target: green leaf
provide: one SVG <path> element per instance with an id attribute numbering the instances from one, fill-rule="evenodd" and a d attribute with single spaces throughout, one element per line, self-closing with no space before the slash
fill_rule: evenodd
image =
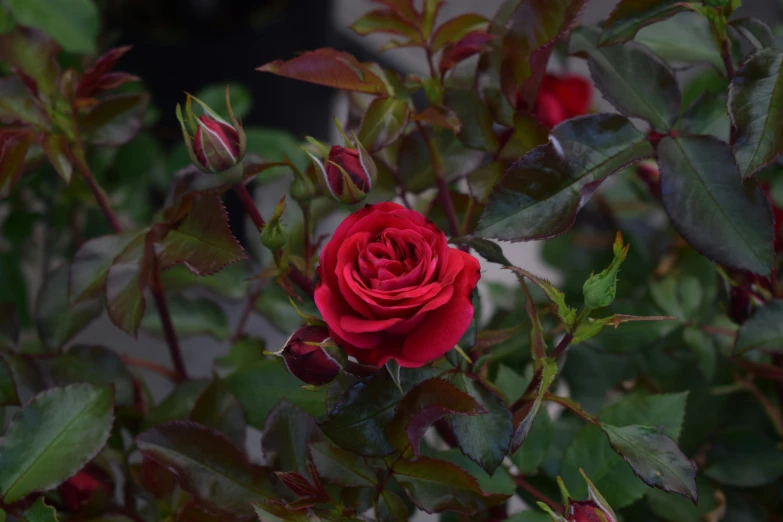
<path id="1" fill-rule="evenodd" d="M 191 380 L 185 381 L 177 385 L 172 392 L 155 407 L 147 416 L 144 422 L 142 429 L 147 429 L 166 422 L 174 420 L 187 420 L 191 415 L 197 402 L 209 385 L 207 380 L 201 379 L 199 380 Z"/>
<path id="2" fill-rule="evenodd" d="M 351 452 L 324 442 L 310 443 L 310 454 L 320 477 L 344 487 L 373 487 L 377 485 L 378 480 L 375 472 L 366 462 L 363 458 Z"/>
<path id="3" fill-rule="evenodd" d="M 243 516 L 253 513 L 251 502 L 278 498 L 272 489 L 271 474 L 264 468 L 248 463 L 242 451 L 233 445 L 217 431 L 189 421 L 171 421 L 146 431 L 136 438 L 136 443 L 144 456 L 174 471 L 181 487 L 196 497 L 201 504 L 220 513 Z"/>
<path id="4" fill-rule="evenodd" d="M 524 393 L 532 378 L 532 372 L 530 377 L 524 377 L 504 364 L 500 364 L 497 373 L 494 383 L 497 388 L 501 390 L 508 404 L 512 404 L 518 400 Z M 528 365 L 528 370 L 532 367 Z"/>
<path id="5" fill-rule="evenodd" d="M 777 443 L 759 430 L 748 427 L 736 426 L 722 430 L 713 440 L 707 456 L 707 461 L 703 474 L 721 484 L 743 488 L 757 487 L 773 483 L 783 475 L 783 453 Z"/>
<path id="6" fill-rule="evenodd" d="M 21 327 L 19 323 L 19 318 L 14 304 L 8 302 L 4 303 L 0 302 L 0 349 L 10 349 L 16 346 L 19 341 L 20 331 Z"/>
<path id="7" fill-rule="evenodd" d="M 375 506 L 375 511 L 376 519 L 380 522 L 406 522 L 409 520 L 407 507 L 401 497 L 387 488 L 385 488 L 381 493 Z"/>
<path id="8" fill-rule="evenodd" d="M 19 398 L 13 373 L 10 366 L 4 357 L 0 354 L 0 406 L 7 406 L 11 405 L 16 406 L 21 404 Z"/>
<path id="9" fill-rule="evenodd" d="M 76 253 L 71 265 L 69 284 L 69 296 L 71 302 L 76 303 L 100 294 L 103 290 L 107 274 L 115 258 L 127 248 L 131 242 L 139 237 L 139 231 L 102 236 L 84 242 Z"/>
<path id="10" fill-rule="evenodd" d="M 73 166 L 71 158 L 73 154 L 70 149 L 68 137 L 62 134 L 47 134 L 39 138 L 39 142 L 51 165 L 55 170 L 67 184 L 70 182 L 73 171 Z"/>
<path id="11" fill-rule="evenodd" d="M 226 88 L 229 88 L 230 101 L 233 112 L 236 118 L 241 120 L 248 115 L 253 105 L 252 94 L 249 88 L 243 84 L 235 83 L 220 83 L 207 86 L 201 89 L 196 93 L 195 97 L 199 99 L 217 114 L 223 118 L 228 120 L 229 116 L 226 104 Z"/>
<path id="12" fill-rule="evenodd" d="M 84 116 L 81 122 L 81 129 L 87 139 L 93 144 L 101 146 L 117 146 L 127 143 L 138 133 L 142 126 L 149 101 L 149 95 L 145 93 L 125 93 L 104 98 Z"/>
<path id="13" fill-rule="evenodd" d="M 492 115 L 476 90 L 446 89 L 444 96 L 444 105 L 455 113 L 462 124 L 458 137 L 466 147 L 485 151 L 494 155 L 498 150 L 500 145 L 497 137 L 494 132 Z"/>
<path id="14" fill-rule="evenodd" d="M 723 141 L 729 142 L 730 138 L 731 121 L 727 109 L 726 97 L 707 91 L 700 95 L 696 100 L 683 114 L 678 127 L 683 134 L 692 134 L 711 135 Z"/>
<path id="15" fill-rule="evenodd" d="M 268 72 L 281 76 L 313 83 L 343 90 L 383 95 L 388 93 L 383 80 L 374 73 L 368 65 L 359 63 L 352 55 L 326 48 L 306 52 L 288 61 L 277 60 L 266 64 L 256 69 L 262 72 Z"/>
<path id="16" fill-rule="evenodd" d="M 476 479 L 459 467 L 451 463 L 421 456 L 417 461 L 400 461 L 394 465 L 394 476 L 409 495 L 416 506 L 429 513 L 439 513 L 447 510 L 469 515 L 505 501 L 509 495 L 499 494 L 485 494 L 481 490 Z"/>
<path id="17" fill-rule="evenodd" d="M 693 352 L 697 358 L 699 366 L 707 381 L 711 381 L 715 374 L 717 362 L 717 356 L 714 344 L 710 336 L 698 328 L 692 327 L 688 327 L 683 330 L 683 340 Z"/>
<path id="18" fill-rule="evenodd" d="M 306 511 L 297 511 L 289 510 L 283 502 L 271 500 L 254 503 L 253 507 L 260 522 L 313 522 L 312 518 L 308 516 Z"/>
<path id="19" fill-rule="evenodd" d="M 409 102 L 394 98 L 378 98 L 374 99 L 368 107 L 362 119 L 357 136 L 361 144 L 370 151 L 375 151 L 385 148 L 398 139 L 404 130 L 409 118 Z"/>
<path id="20" fill-rule="evenodd" d="M 542 365 L 534 374 L 533 378 L 523 396 L 524 401 L 519 408 L 513 411 L 513 422 L 515 430 L 513 435 L 511 448 L 512 452 L 516 452 L 524 443 L 532 428 L 532 426 L 543 402 L 544 396 L 554 380 L 557 374 L 558 368 L 555 362 L 550 359 L 546 358 L 541 361 Z"/>
<path id="21" fill-rule="evenodd" d="M 632 468 L 635 474 L 649 486 L 680 494 L 689 498 L 696 504 L 698 498 L 695 480 L 696 465 L 685 456 L 674 441 L 662 433 L 662 428 L 655 428 L 637 425 L 618 427 L 602 422 L 601 427 L 606 434 L 614 450 L 618 452 Z"/>
<path id="22" fill-rule="evenodd" d="M 768 201 L 761 188 L 752 180 L 741 181 L 728 144 L 709 136 L 689 136 L 676 138 L 666 137 L 657 145 L 661 177 L 661 195 L 664 206 L 676 230 L 702 255 L 721 264 L 762 274 L 769 273 L 773 260 L 773 223 Z"/>
<path id="23" fill-rule="evenodd" d="M 262 437 L 262 447 L 266 463 L 273 471 L 297 472 L 306 477 L 309 473 L 307 462 L 310 458 L 309 444 L 322 440 L 321 434 L 315 419 L 283 398 L 271 411 L 265 421 Z"/>
<path id="24" fill-rule="evenodd" d="M 587 425 L 580 430 L 563 453 L 560 472 L 569 490 L 577 498 L 582 498 L 588 489 L 579 472 L 581 467 L 610 505 L 617 509 L 627 506 L 640 498 L 647 490 L 644 484 L 635 478 L 632 471 L 619 455 L 612 450 L 600 428 L 593 425 Z M 634 394 L 603 410 L 599 416 L 603 422 L 617 425 L 644 424 L 663 427 L 665 434 L 675 439 L 679 437 L 682 427 L 688 393 L 654 395 Z"/>
<path id="25" fill-rule="evenodd" d="M 729 110 L 735 129 L 733 140 L 733 152 L 743 178 L 753 175 L 783 153 L 783 131 L 779 123 L 783 117 L 783 51 L 771 49 L 762 49 L 750 57 L 742 66 L 732 80 L 729 90 Z"/>
<path id="26" fill-rule="evenodd" d="M 237 342 L 233 343 L 228 353 L 219 357 L 215 358 L 215 364 L 222 370 L 228 373 L 233 373 L 241 369 L 264 359 L 264 352 L 266 348 L 265 340 L 251 337 L 242 337 Z"/>
<path id="27" fill-rule="evenodd" d="M 502 463 L 509 451 L 513 429 L 511 413 L 502 399 L 482 382 L 463 373 L 456 373 L 451 376 L 450 381 L 456 388 L 470 396 L 485 409 L 486 413 L 472 416 L 456 415 L 451 415 L 451 423 L 460 451 L 484 469 L 491 476 Z"/>
<path id="28" fill-rule="evenodd" d="M 59 46 L 49 38 L 41 37 L 40 33 L 17 25 L 13 30 L 0 36 L 0 59 L 8 66 L 15 67 L 34 80 L 39 91 L 55 99 L 61 99 L 62 94 L 59 90 L 58 68 L 51 66 L 60 50 Z M 33 108 L 33 104 L 28 102 L 28 112 L 37 113 L 36 124 L 45 122 L 46 118 L 39 109 Z M 24 0 L 17 0 L 18 4 Z M 31 139 L 33 135 L 28 135 Z"/>
<path id="29" fill-rule="evenodd" d="M 132 406 L 134 402 L 134 384 L 132 375 L 118 355 L 114 352 L 102 346 L 75 345 L 69 348 L 67 352 L 53 360 L 50 370 L 53 381 L 60 386 L 84 382 L 96 385 L 111 385 L 114 389 L 115 405 L 120 406 Z"/>
<path id="30" fill-rule="evenodd" d="M 622 0 L 614 9 L 607 20 L 600 38 L 600 45 L 611 45 L 625 42 L 633 38 L 642 27 L 658 22 L 672 16 L 677 13 L 688 10 L 680 0 Z"/>
<path id="31" fill-rule="evenodd" d="M 607 326 L 611 325 L 616 329 L 620 324 L 628 322 L 651 321 L 661 321 L 674 320 L 679 318 L 672 316 L 638 316 L 619 314 L 597 319 L 588 318 L 578 327 L 574 333 L 572 344 L 577 344 L 588 340 L 597 335 Z"/>
<path id="32" fill-rule="evenodd" d="M 362 36 L 375 33 L 384 33 L 399 34 L 415 41 L 421 41 L 421 35 L 418 30 L 417 23 L 403 16 L 394 9 L 380 9 L 368 12 L 354 22 L 349 28 L 356 33 Z"/>
<path id="33" fill-rule="evenodd" d="M 143 283 L 150 268 L 145 261 L 145 249 L 146 235 L 137 235 L 114 260 L 106 275 L 105 288 L 106 307 L 109 318 L 118 327 L 131 335 L 135 336 L 144 314 L 146 304 L 143 292 Z"/>
<path id="34" fill-rule="evenodd" d="M 44 491 L 55 487 L 78 471 L 101 450 L 109 436 L 113 421 L 113 393 L 111 387 L 76 384 L 62 388 L 53 388 L 39 394 L 14 417 L 0 443 L 0 489 L 4 504 L 11 504 L 33 491 Z"/>
<path id="35" fill-rule="evenodd" d="M 25 522 L 57 522 L 58 520 L 55 508 L 46 504 L 43 497 L 39 497 L 35 502 L 22 513 L 22 520 Z"/>
<path id="36" fill-rule="evenodd" d="M 523 475 L 535 474 L 545 459 L 553 434 L 553 423 L 548 413 L 545 409 L 536 416 L 525 442 L 516 452 L 511 455 L 511 460 Z"/>
<path id="37" fill-rule="evenodd" d="M 20 328 L 29 327 L 30 320 L 30 316 L 28 304 L 28 293 L 27 282 L 25 274 L 22 270 L 22 258 L 12 251 L 10 252 L 0 252 L 0 287 L 4 289 L 3 298 L 3 302 L 5 306 L 10 305 L 14 309 Z"/>
<path id="38" fill-rule="evenodd" d="M 731 20 L 728 24 L 732 27 L 740 34 L 757 50 L 775 47 L 775 41 L 774 36 L 768 25 L 756 18 L 746 17 Z"/>
<path id="39" fill-rule="evenodd" d="M 66 3 L 55 0 L 8 0 L 7 6 L 12 15 L 19 24 L 40 29 L 49 35 L 60 44 L 67 51 L 75 53 L 85 53 L 92 54 L 96 53 L 97 47 L 96 43 L 100 28 L 100 18 L 98 9 L 93 0 L 70 0 Z"/>
<path id="40" fill-rule="evenodd" d="M 783 300 L 777 299 L 764 304 L 740 327 L 736 340 L 735 349 L 741 353 L 752 349 L 759 348 L 775 351 L 783 351 Z"/>
<path id="41" fill-rule="evenodd" d="M 553 129 L 549 142 L 533 150 L 512 167 L 495 187 L 475 232 L 476 236 L 514 241 L 548 238 L 564 232 L 573 224 L 577 213 L 600 183 L 610 175 L 631 164 L 651 155 L 652 151 L 643 134 L 636 130 L 629 120 L 619 115 L 602 114 L 567 120 Z"/>
<path id="42" fill-rule="evenodd" d="M 275 284 L 266 286 L 259 294 L 255 302 L 255 310 L 261 314 L 271 325 L 284 334 L 289 335 L 301 326 L 302 320 L 291 303 L 290 296 L 280 286 Z M 318 314 L 317 309 L 311 299 L 297 305 L 302 313 L 309 315 L 314 315 Z"/>
<path id="43" fill-rule="evenodd" d="M 386 438 L 386 428 L 394 414 L 394 409 L 402 397 L 388 371 L 380 371 L 357 382 L 346 391 L 324 422 L 320 423 L 323 433 L 333 442 L 339 446 L 363 456 L 381 456 L 391 453 L 394 449 Z M 406 392 L 418 383 L 436 375 L 438 370 L 430 369 L 406 369 L 400 372 L 400 383 Z"/>
<path id="44" fill-rule="evenodd" d="M 183 337 L 198 335 L 209 335 L 218 340 L 228 340 L 230 335 L 228 320 L 222 307 L 212 299 L 206 298 L 189 299 L 181 296 L 172 296 L 167 299 L 171 319 L 178 337 Z M 151 308 L 147 310 L 141 325 L 144 330 L 160 337 L 164 334 L 159 315 L 156 310 Z"/>
<path id="45" fill-rule="evenodd" d="M 161 283 L 164 289 L 168 292 L 178 293 L 186 289 L 197 288 L 205 289 L 214 294 L 232 300 L 238 300 L 246 297 L 250 286 L 247 262 L 239 262 L 229 265 L 211 276 L 203 276 L 195 275 L 183 265 L 176 265 L 164 271 L 161 275 Z"/>
<path id="46" fill-rule="evenodd" d="M 706 62 L 721 71 L 725 70 L 722 60 L 719 47 L 715 43 L 709 21 L 699 13 L 689 12 L 682 12 L 669 19 L 641 29 L 635 37 L 635 42 L 643 45 L 649 49 L 656 55 L 670 64 L 702 64 Z"/>
<path id="47" fill-rule="evenodd" d="M 707 513 L 716 508 L 715 491 L 709 481 L 700 476 L 696 479 L 699 501 L 697 506 L 684 497 L 669 494 L 660 490 L 654 489 L 647 492 L 646 497 L 647 505 L 652 512 L 663 519 L 672 522 L 703 522 Z M 730 518 L 723 518 L 727 520 L 735 520 Z"/>
<path id="48" fill-rule="evenodd" d="M 488 21 L 485 17 L 474 13 L 466 13 L 450 19 L 442 23 L 434 32 L 431 39 L 431 51 L 434 53 L 446 46 L 457 42 L 468 33 L 486 28 Z"/>
<path id="49" fill-rule="evenodd" d="M 237 399 L 228 388 L 224 380 L 216 376 L 203 390 L 193 404 L 189 414 L 189 420 L 214 429 L 222 433 L 234 444 L 241 448 L 245 446 L 246 432 L 246 424 L 242 407 Z"/>
<path id="50" fill-rule="evenodd" d="M 616 46 L 597 47 L 598 33 L 596 29 L 580 28 L 572 33 L 570 53 L 583 52 L 588 55 L 588 63 L 593 81 L 604 96 L 623 114 L 646 119 L 656 131 L 665 132 L 672 128 L 678 116 L 680 108 L 680 93 L 676 78 L 667 65 L 645 47 L 634 42 Z"/>
<path id="51" fill-rule="evenodd" d="M 513 264 L 505 257 L 501 246 L 494 242 L 483 238 L 466 236 L 452 238 L 450 242 L 455 244 L 466 245 L 474 249 L 482 257 L 488 261 L 494 263 L 506 266 Z"/>
<path id="52" fill-rule="evenodd" d="M 325 408 L 325 390 L 315 391 L 303 389 L 301 381 L 292 376 L 278 358 L 261 360 L 255 363 L 247 365 L 225 378 L 229 388 L 241 403 L 246 414 L 249 425 L 261 430 L 269 413 L 282 396 L 289 401 L 312 415 L 323 415 Z"/>
<path id="53" fill-rule="evenodd" d="M 165 268 L 182 263 L 195 275 L 211 275 L 221 270 L 226 266 L 246 258 L 243 248 L 233 235 L 228 223 L 228 215 L 216 192 L 195 196 L 189 213 L 175 229 L 168 232 L 164 240 L 159 243 L 158 255 L 161 268 Z"/>
<path id="54" fill-rule="evenodd" d="M 43 344 L 52 350 L 59 349 L 94 320 L 102 311 L 103 307 L 100 298 L 86 301 L 73 305 L 68 302 L 68 290 L 69 264 L 63 264 L 48 275 L 38 294 L 36 305 L 36 326 L 39 337 Z"/>

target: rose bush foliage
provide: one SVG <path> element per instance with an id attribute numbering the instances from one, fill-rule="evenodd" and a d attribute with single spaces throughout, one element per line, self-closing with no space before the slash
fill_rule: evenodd
<path id="1" fill-rule="evenodd" d="M 448 17 L 443 1 L 368 0 L 369 10 L 350 27 L 357 35 L 386 35 L 383 53 L 405 46 L 420 50 L 430 74 L 420 75 L 359 60 L 343 50 L 321 48 L 262 64 L 257 73 L 328 86 L 347 101 L 348 112 L 335 117 L 335 138 L 300 136 L 251 124 L 249 106 L 296 105 L 293 99 L 262 99 L 242 85 L 210 84 L 171 108 L 145 93 L 143 79 L 122 69 L 130 47 L 111 47 L 113 31 L 100 32 L 103 2 L 6 1 L 0 9 L 0 521 L 406 521 L 425 511 L 444 521 L 590 522 L 771 522 L 783 513 L 783 284 L 781 280 L 783 61 L 778 29 L 747 16 L 739 0 L 664 2 L 622 1 L 595 27 L 579 23 L 586 0 L 505 0 L 492 18 L 470 12 Z M 504 243 L 537 240 L 554 282 L 542 278 Z M 145 345 L 158 336 L 171 365 L 144 359 L 120 335 Z M 205 370 L 187 338 L 211 337 L 221 352 Z M 93 321 L 109 321 L 118 334 L 94 345 Z M 243 233 L 225 208 L 233 201 L 251 224 Z M 157 116 L 171 110 L 181 126 L 172 128 Z M 263 319 L 262 337 L 249 324 L 249 318 Z"/>

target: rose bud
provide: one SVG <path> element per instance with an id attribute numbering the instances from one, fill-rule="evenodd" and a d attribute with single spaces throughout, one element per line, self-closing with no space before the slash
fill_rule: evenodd
<path id="1" fill-rule="evenodd" d="M 623 245 L 623 240 L 621 235 L 618 231 L 613 247 L 614 258 L 610 266 L 601 272 L 590 276 L 583 286 L 584 301 L 587 308 L 594 309 L 602 308 L 611 305 L 615 298 L 617 275 L 621 265 L 625 259 L 630 245 Z"/>
<path id="2" fill-rule="evenodd" d="M 180 105 L 177 106 L 177 117 L 180 122 L 186 146 L 191 159 L 195 165 L 205 172 L 217 173 L 227 170 L 240 163 L 245 153 L 246 145 L 246 137 L 241 124 L 234 115 L 230 104 L 228 87 L 226 93 L 226 101 L 231 123 L 225 121 L 205 104 L 196 98 L 188 95 L 184 117 Z M 193 99 L 200 105 L 204 113 L 198 116 L 193 113 L 192 106 Z"/>
<path id="3" fill-rule="evenodd" d="M 326 327 L 307 325 L 299 328 L 288 340 L 282 352 L 283 358 L 290 373 L 300 380 L 308 384 L 318 386 L 331 382 L 339 373 L 342 366 L 335 359 L 330 356 L 321 345 L 329 336 L 329 332 Z"/>
<path id="4" fill-rule="evenodd" d="M 103 494 L 108 497 L 112 494 L 111 486 L 107 482 L 109 479 L 104 472 L 95 466 L 87 465 L 89 466 L 66 481 L 58 487 L 58 491 L 62 500 L 63 507 L 70 512 L 76 512 L 83 506 L 88 503 L 93 496 L 102 491 Z"/>
<path id="5" fill-rule="evenodd" d="M 579 501 L 571 503 L 567 519 L 567 522 L 614 522 L 615 519 L 591 501 Z"/>
<path id="6" fill-rule="evenodd" d="M 273 252 L 276 252 L 285 246 L 287 239 L 286 233 L 282 225 L 281 220 L 285 207 L 285 195 L 277 204 L 272 218 L 264 226 L 261 233 L 261 239 L 262 243 Z"/>
<path id="7" fill-rule="evenodd" d="M 336 200 L 346 204 L 353 204 L 363 201 L 372 188 L 376 174 L 376 168 L 374 162 L 369 154 L 357 140 L 357 149 L 334 145 L 324 154 L 326 158 L 324 163 L 308 152 L 313 162 L 320 171 L 322 184 Z M 310 141 L 316 144 L 326 152 L 326 148 L 311 139 Z"/>

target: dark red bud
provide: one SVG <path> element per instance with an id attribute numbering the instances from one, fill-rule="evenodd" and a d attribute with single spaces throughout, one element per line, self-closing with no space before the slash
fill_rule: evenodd
<path id="1" fill-rule="evenodd" d="M 289 372 L 300 380 L 308 384 L 318 386 L 331 382 L 340 372 L 341 366 L 334 360 L 317 344 L 322 342 L 329 337 L 328 328 L 307 325 L 300 328 L 290 337 L 283 351 L 283 357 Z"/>
<path id="2" fill-rule="evenodd" d="M 338 146 L 332 146 L 325 167 L 326 183 L 330 192 L 335 198 L 344 203 L 352 204 L 363 200 L 372 187 L 372 180 L 370 174 L 362 165 L 359 150 Z"/>
<path id="3" fill-rule="evenodd" d="M 567 518 L 567 522 L 614 522 L 613 518 L 602 510 L 592 501 L 583 501 L 579 502 L 572 502 L 570 506 L 570 510 Z"/>
<path id="4" fill-rule="evenodd" d="M 744 286 L 739 286 L 737 287 L 732 287 L 730 293 L 728 315 L 734 322 L 741 325 L 747 320 L 750 315 L 752 308 L 749 290 Z"/>
<path id="5" fill-rule="evenodd" d="M 215 120 L 206 115 L 198 116 L 199 125 L 194 136 L 193 147 L 194 152 L 201 166 L 212 172 L 220 172 L 228 169 L 238 163 L 241 159 L 241 153 L 240 138 L 237 129 L 226 123 Z"/>
<path id="6" fill-rule="evenodd" d="M 98 490 L 102 489 L 105 495 L 109 496 L 113 492 L 110 483 L 110 478 L 99 468 L 93 466 L 89 466 L 66 481 L 58 487 L 58 491 L 62 500 L 64 508 L 69 511 L 74 512 L 78 511 L 83 505 L 87 503 Z"/>

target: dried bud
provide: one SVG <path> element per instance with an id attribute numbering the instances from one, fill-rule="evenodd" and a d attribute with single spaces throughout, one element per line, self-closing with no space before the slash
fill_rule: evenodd
<path id="1" fill-rule="evenodd" d="M 246 137 L 241 125 L 235 117 L 230 105 L 228 87 L 226 93 L 226 102 L 232 123 L 227 122 L 221 118 L 205 104 L 196 98 L 188 95 L 184 118 L 180 105 L 177 106 L 177 117 L 181 124 L 183 135 L 191 160 L 203 171 L 215 173 L 225 171 L 240 163 L 244 155 L 246 147 Z M 200 105 L 204 113 L 198 117 L 193 113 L 192 106 L 193 99 Z"/>
<path id="2" fill-rule="evenodd" d="M 569 511 L 567 518 L 567 522 L 615 522 L 615 519 L 591 501 L 575 501 L 570 504 Z"/>
<path id="3" fill-rule="evenodd" d="M 597 274 L 591 275 L 589 279 L 584 283 L 583 290 L 585 305 L 587 308 L 594 309 L 605 307 L 610 305 L 615 300 L 617 276 L 621 265 L 625 259 L 630 245 L 623 245 L 622 235 L 618 231 L 613 247 L 614 259 L 608 268 Z"/>
<path id="4" fill-rule="evenodd" d="M 307 384 L 318 386 L 331 382 L 340 373 L 341 365 L 321 345 L 329 336 L 328 328 L 308 325 L 300 328 L 289 338 L 282 353 L 285 363 L 290 373 Z"/>
<path id="5" fill-rule="evenodd" d="M 336 200 L 346 204 L 353 204 L 363 201 L 372 188 L 376 174 L 376 167 L 369 153 L 357 142 L 358 149 L 349 148 L 335 145 L 329 149 L 324 164 L 313 155 L 309 155 L 321 173 L 323 185 Z"/>
<path id="6" fill-rule="evenodd" d="M 286 233 L 281 222 L 282 215 L 285 209 L 285 196 L 283 196 L 276 206 L 275 212 L 272 218 L 265 225 L 261 233 L 261 240 L 263 244 L 273 252 L 276 252 L 285 246 L 287 239 Z"/>

